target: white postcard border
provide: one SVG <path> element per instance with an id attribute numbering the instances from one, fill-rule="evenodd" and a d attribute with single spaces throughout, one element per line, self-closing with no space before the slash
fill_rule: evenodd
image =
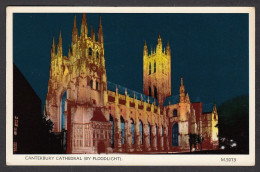
<path id="1" fill-rule="evenodd" d="M 6 8 L 6 90 L 6 165 L 56 165 L 60 166 L 77 165 L 81 166 L 86 165 L 113 166 L 178 166 L 247 166 L 251 166 L 255 165 L 255 8 L 253 7 L 32 7 L 19 7 L 14 6 Z M 249 92 L 250 98 L 249 102 L 250 106 L 249 113 L 249 131 L 250 135 L 249 140 L 249 155 L 229 155 L 225 154 L 217 155 L 171 154 L 162 155 L 158 154 L 149 155 L 149 154 L 136 155 L 120 154 L 103 154 L 99 155 L 93 154 L 87 154 L 77 155 L 73 154 L 63 155 L 21 155 L 13 154 L 13 71 L 13 13 L 89 13 L 248 13 L 249 15 L 249 86 Z M 236 158 L 236 162 L 225 162 L 221 161 L 221 158 Z M 29 160 L 34 156 L 35 160 Z M 51 158 L 48 161 L 47 158 Z M 46 158 L 46 160 L 41 159 Z"/>

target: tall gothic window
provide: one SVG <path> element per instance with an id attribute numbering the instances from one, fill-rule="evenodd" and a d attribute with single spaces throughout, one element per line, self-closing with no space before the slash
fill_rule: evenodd
<path id="1" fill-rule="evenodd" d="M 156 60 L 154 63 L 154 73 L 156 73 Z"/>
<path id="2" fill-rule="evenodd" d="M 134 127 L 134 121 L 131 117 L 131 126 L 132 140 L 132 144 L 136 143 L 135 142 L 135 138 Z"/>
<path id="3" fill-rule="evenodd" d="M 163 126 L 161 126 L 162 132 L 162 137 L 164 134 L 164 130 Z"/>
<path id="4" fill-rule="evenodd" d="M 65 91 L 62 96 L 61 105 L 61 129 L 65 129 L 65 107 L 67 96 L 67 92 Z"/>
<path id="5" fill-rule="evenodd" d="M 151 73 L 151 63 L 149 61 L 149 76 Z"/>
<path id="6" fill-rule="evenodd" d="M 114 145 L 114 121 L 112 115 L 110 115 L 110 124 L 112 124 L 111 129 L 111 146 L 113 149 Z"/>
<path id="7" fill-rule="evenodd" d="M 92 49 L 93 48 L 89 47 L 89 54 L 91 57 L 92 53 Z"/>
<path id="8" fill-rule="evenodd" d="M 143 124 L 141 120 L 139 120 L 139 129 L 141 137 L 141 144 L 143 144 Z"/>
<path id="9" fill-rule="evenodd" d="M 179 130 L 178 123 L 175 123 L 172 127 L 172 144 L 173 148 L 174 146 L 178 146 L 178 140 Z"/>
<path id="10" fill-rule="evenodd" d="M 154 85 L 154 96 L 157 100 L 157 89 Z"/>
<path id="11" fill-rule="evenodd" d="M 122 140 L 122 144 L 126 143 L 125 142 L 125 122 L 122 116 L 120 117 L 121 125 L 121 132 Z"/>
<path id="12" fill-rule="evenodd" d="M 149 96 L 153 95 L 152 94 L 151 91 L 151 87 L 149 85 Z"/>
<path id="13" fill-rule="evenodd" d="M 99 83 L 97 81 L 96 83 L 96 90 L 98 90 L 98 87 Z"/>
<path id="14" fill-rule="evenodd" d="M 96 57 L 99 58 L 99 52 L 97 50 Z"/>
<path id="15" fill-rule="evenodd" d="M 176 108 L 173 112 L 173 116 L 176 117 L 177 117 L 177 112 Z"/>
<path id="16" fill-rule="evenodd" d="M 148 123 L 148 127 L 149 137 L 149 142 L 151 145 L 151 128 L 150 123 Z"/>
<path id="17" fill-rule="evenodd" d="M 93 80 L 91 79 L 90 83 L 92 90 L 93 88 Z"/>

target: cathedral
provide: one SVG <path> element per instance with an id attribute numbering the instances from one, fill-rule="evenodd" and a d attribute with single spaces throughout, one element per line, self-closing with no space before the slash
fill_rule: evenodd
<path id="1" fill-rule="evenodd" d="M 71 154 L 102 153 L 167 153 L 182 152 L 199 149 L 205 150 L 218 149 L 218 116 L 215 104 L 204 104 L 201 102 L 193 102 L 185 90 L 184 79 L 180 76 L 180 82 L 179 93 L 172 94 L 171 89 L 171 50 L 169 42 L 166 47 L 163 47 L 162 37 L 158 36 L 157 46 L 149 52 L 145 41 L 143 49 L 143 94 L 117 84 L 107 81 L 107 76 L 105 63 L 103 29 L 100 16 L 98 32 L 96 38 L 95 32 L 91 26 L 91 33 L 88 33 L 88 27 L 85 13 L 83 14 L 80 31 L 79 35 L 75 16 L 72 34 L 72 41 L 69 49 L 68 56 L 64 56 L 62 48 L 62 37 L 60 33 L 59 40 L 56 46 L 54 38 L 52 43 L 49 75 L 48 90 L 45 110 L 48 117 L 54 123 L 53 130 L 54 133 L 60 133 L 66 130 L 66 153 Z"/>

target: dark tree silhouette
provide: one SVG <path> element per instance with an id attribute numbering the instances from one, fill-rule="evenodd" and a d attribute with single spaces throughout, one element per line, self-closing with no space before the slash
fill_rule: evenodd
<path id="1" fill-rule="evenodd" d="M 239 96 L 225 102 L 218 107 L 219 121 L 219 136 L 234 140 L 237 144 L 237 153 L 249 153 L 249 96 Z"/>

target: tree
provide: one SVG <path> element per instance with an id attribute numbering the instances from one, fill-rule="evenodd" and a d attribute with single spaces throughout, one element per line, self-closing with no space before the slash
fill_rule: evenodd
<path id="1" fill-rule="evenodd" d="M 237 143 L 238 149 L 238 153 L 248 153 L 249 149 L 249 96 L 245 95 L 247 96 L 239 96 L 227 101 L 220 105 L 218 109 L 219 119 L 219 136 L 231 139 L 234 139 Z"/>

